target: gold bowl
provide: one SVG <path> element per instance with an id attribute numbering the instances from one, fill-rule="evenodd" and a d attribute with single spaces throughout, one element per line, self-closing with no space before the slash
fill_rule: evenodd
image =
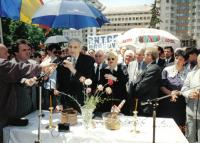
<path id="1" fill-rule="evenodd" d="M 77 124 L 77 111 L 72 108 L 67 108 L 69 109 L 64 109 L 61 114 L 61 123 L 70 123 L 68 124 L 73 125 Z"/>
<path id="2" fill-rule="evenodd" d="M 103 120 L 106 128 L 112 130 L 116 130 L 120 129 L 121 125 L 120 122 L 120 118 L 124 115 L 121 113 L 107 112 L 106 112 L 102 114 Z"/>

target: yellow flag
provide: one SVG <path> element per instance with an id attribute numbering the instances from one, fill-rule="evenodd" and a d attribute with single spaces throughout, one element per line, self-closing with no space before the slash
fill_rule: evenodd
<path id="1" fill-rule="evenodd" d="M 31 20 L 32 17 L 39 7 L 43 4 L 41 0 L 22 0 L 21 6 L 20 17 L 20 21 L 31 24 L 32 21 Z"/>

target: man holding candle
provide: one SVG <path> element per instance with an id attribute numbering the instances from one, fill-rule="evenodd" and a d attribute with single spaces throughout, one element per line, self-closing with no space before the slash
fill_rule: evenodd
<path id="1" fill-rule="evenodd" d="M 158 97 L 159 93 L 160 84 L 161 78 L 161 71 L 159 67 L 155 62 L 158 56 L 158 52 L 157 47 L 150 47 L 152 48 L 147 48 L 145 51 L 144 57 L 144 61 L 147 65 L 146 68 L 142 73 L 138 75 L 136 80 L 130 84 L 129 91 L 129 97 L 131 98 L 136 97 L 138 98 L 138 102 L 136 99 L 136 103 L 133 99 L 130 101 L 133 101 L 131 105 L 132 105 L 131 112 L 135 106 L 135 110 L 138 110 L 139 115 L 147 116 L 151 116 L 152 115 L 152 111 L 150 106 L 141 106 L 140 103 L 149 99 L 151 99 L 150 100 Z"/>

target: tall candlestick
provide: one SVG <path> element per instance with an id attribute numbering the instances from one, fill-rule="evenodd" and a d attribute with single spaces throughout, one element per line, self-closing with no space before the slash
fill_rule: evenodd
<path id="1" fill-rule="evenodd" d="M 136 99 L 135 106 L 135 110 L 133 111 L 137 111 L 138 101 L 137 97 Z"/>

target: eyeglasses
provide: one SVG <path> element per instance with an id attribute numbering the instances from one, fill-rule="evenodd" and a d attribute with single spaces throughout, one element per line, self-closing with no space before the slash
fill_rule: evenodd
<path id="1" fill-rule="evenodd" d="M 55 51 L 52 53 L 60 55 L 61 53 L 61 51 Z"/>
<path id="2" fill-rule="evenodd" d="M 95 57 L 102 57 L 102 55 L 95 55 Z"/>
<path id="3" fill-rule="evenodd" d="M 116 59 L 114 58 L 108 58 L 108 61 L 112 60 L 113 61 Z"/>
<path id="4" fill-rule="evenodd" d="M 22 51 L 30 51 L 30 49 L 22 49 Z"/>

